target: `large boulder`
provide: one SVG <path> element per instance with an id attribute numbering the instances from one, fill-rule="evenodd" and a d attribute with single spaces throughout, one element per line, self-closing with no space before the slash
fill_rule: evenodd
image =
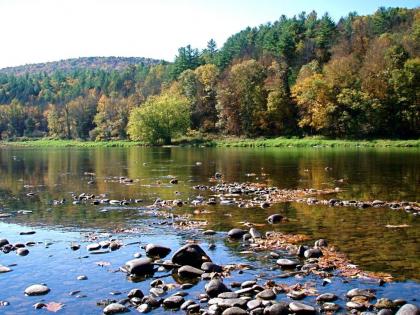
<path id="1" fill-rule="evenodd" d="M 405 304 L 400 308 L 396 314 L 397 315 L 420 315 L 420 310 L 416 305 L 412 304 Z"/>
<path id="2" fill-rule="evenodd" d="M 193 244 L 187 244 L 179 249 L 175 252 L 172 258 L 172 262 L 181 266 L 188 265 L 198 268 L 205 262 L 211 262 L 210 258 L 199 245 Z"/>

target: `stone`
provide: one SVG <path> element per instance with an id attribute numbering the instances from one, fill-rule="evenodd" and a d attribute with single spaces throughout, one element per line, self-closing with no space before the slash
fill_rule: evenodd
<path id="1" fill-rule="evenodd" d="M 7 239 L 0 239 L 0 248 L 10 243 L 9 242 Z"/>
<path id="2" fill-rule="evenodd" d="M 103 313 L 107 315 L 108 314 L 113 314 L 124 313 L 129 311 L 127 307 L 121 304 L 117 303 L 112 303 L 110 304 L 104 308 Z"/>
<path id="3" fill-rule="evenodd" d="M 326 303 L 322 304 L 321 309 L 326 312 L 334 312 L 340 309 L 340 306 L 334 303 L 328 302 L 324 302 Z"/>
<path id="4" fill-rule="evenodd" d="M 289 291 L 291 292 L 287 293 L 287 296 L 291 298 L 291 299 L 298 300 L 305 298 L 307 296 L 305 292 L 301 291 Z"/>
<path id="5" fill-rule="evenodd" d="M 230 299 L 239 298 L 239 295 L 238 294 L 234 292 L 230 292 L 228 291 L 229 292 L 224 292 L 220 293 L 217 297 L 223 299 Z"/>
<path id="6" fill-rule="evenodd" d="M 420 308 L 413 304 L 405 304 L 397 311 L 396 315 L 420 315 Z"/>
<path id="7" fill-rule="evenodd" d="M 139 298 L 143 298 L 144 296 L 143 292 L 139 289 L 135 288 L 135 289 L 130 290 L 127 296 L 129 297 L 127 298 L 131 298 L 130 299 L 135 297 Z"/>
<path id="8" fill-rule="evenodd" d="M 30 286 L 25 289 L 24 293 L 29 296 L 44 295 L 49 293 L 50 291 L 50 289 L 45 285 L 39 284 L 35 284 Z"/>
<path id="9" fill-rule="evenodd" d="M 220 308 L 224 309 L 234 307 L 246 308 L 247 300 L 239 298 L 233 298 L 231 299 L 222 299 L 217 303 Z"/>
<path id="10" fill-rule="evenodd" d="M 88 251 L 92 251 L 99 250 L 101 247 L 102 246 L 98 243 L 92 243 L 94 244 L 90 244 L 86 246 L 86 248 Z"/>
<path id="11" fill-rule="evenodd" d="M 235 229 L 231 229 L 228 233 L 228 236 L 233 239 L 239 239 L 243 237 L 243 235 L 247 233 L 245 230 L 237 228 L 233 228 Z"/>
<path id="12" fill-rule="evenodd" d="M 377 301 L 374 305 L 375 308 L 379 310 L 382 309 L 391 309 L 395 308 L 395 305 L 392 300 L 385 298 L 381 298 L 377 300 Z"/>
<path id="13" fill-rule="evenodd" d="M 6 273 L 12 271 L 12 269 L 8 267 L 1 265 L 0 266 L 0 274 L 2 273 Z"/>
<path id="14" fill-rule="evenodd" d="M 274 300 L 276 298 L 276 294 L 274 293 L 272 289 L 265 289 L 257 294 L 256 297 L 260 299 L 267 300 Z"/>
<path id="15" fill-rule="evenodd" d="M 182 296 L 176 295 L 172 295 L 164 300 L 163 303 L 164 307 L 170 309 L 178 309 L 184 303 L 184 299 Z"/>
<path id="16" fill-rule="evenodd" d="M 204 233 L 202 234 L 207 235 L 214 235 L 217 233 L 213 230 L 206 230 L 202 232 Z"/>
<path id="17" fill-rule="evenodd" d="M 203 270 L 187 265 L 185 265 L 178 269 L 178 274 L 182 277 L 200 277 L 204 272 Z"/>
<path id="18" fill-rule="evenodd" d="M 150 289 L 149 292 L 151 295 L 152 296 L 157 297 L 162 296 L 166 294 L 166 291 L 162 288 L 158 287 L 154 287 Z"/>
<path id="19" fill-rule="evenodd" d="M 151 307 L 149 304 L 144 303 L 137 307 L 137 311 L 140 313 L 146 313 L 150 312 L 152 308 Z"/>
<path id="20" fill-rule="evenodd" d="M 186 300 L 180 307 L 181 310 L 185 310 L 191 305 L 196 304 L 194 300 Z"/>
<path id="21" fill-rule="evenodd" d="M 307 249 L 304 253 L 304 257 L 307 258 L 318 258 L 322 256 L 323 255 L 321 250 L 318 248 L 310 248 L 312 249 Z"/>
<path id="22" fill-rule="evenodd" d="M 248 310 L 252 310 L 260 307 L 262 304 L 261 300 L 257 299 L 253 299 L 255 300 L 251 300 L 247 302 L 247 306 Z"/>
<path id="23" fill-rule="evenodd" d="M 270 215 L 267 219 L 267 221 L 271 224 L 273 224 L 281 222 L 283 220 L 283 216 L 280 214 L 274 214 Z"/>
<path id="24" fill-rule="evenodd" d="M 247 313 L 246 311 L 238 307 L 230 307 L 223 311 L 222 315 L 246 315 Z"/>
<path id="25" fill-rule="evenodd" d="M 326 293 L 319 295 L 316 299 L 317 302 L 331 302 L 336 300 L 337 298 L 337 296 L 335 294 L 331 293 Z"/>
<path id="26" fill-rule="evenodd" d="M 365 309 L 365 306 L 363 304 L 351 301 L 350 301 L 346 303 L 346 307 L 349 309 L 353 309 L 360 310 Z"/>
<path id="27" fill-rule="evenodd" d="M 139 275 L 143 275 L 152 274 L 154 269 L 153 268 L 152 260 L 148 258 L 137 258 L 139 259 L 134 259 L 129 261 L 125 263 L 124 267 L 122 267 L 123 270 L 130 274 Z"/>
<path id="28" fill-rule="evenodd" d="M 278 259 L 276 262 L 277 264 L 283 268 L 295 268 L 299 263 L 299 262 L 294 260 L 288 259 Z"/>
<path id="29" fill-rule="evenodd" d="M 390 309 L 382 309 L 376 314 L 381 315 L 392 315 L 395 313 Z"/>
<path id="30" fill-rule="evenodd" d="M 219 295 L 221 293 L 229 291 L 229 290 L 226 286 L 222 281 L 221 279 L 215 278 L 213 279 L 205 285 L 205 291 L 209 297 L 215 297 Z"/>
<path id="31" fill-rule="evenodd" d="M 82 281 L 82 280 L 86 280 L 89 278 L 85 275 L 81 275 L 77 277 L 77 280 Z"/>
<path id="32" fill-rule="evenodd" d="M 224 269 L 220 266 L 211 262 L 204 262 L 201 266 L 201 270 L 205 271 L 206 272 L 222 272 L 223 270 Z"/>
<path id="33" fill-rule="evenodd" d="M 328 246 L 328 242 L 324 239 L 320 239 L 316 241 L 314 245 L 316 247 L 326 247 Z"/>
<path id="34" fill-rule="evenodd" d="M 284 302 L 281 302 L 274 304 L 265 308 L 264 313 L 266 315 L 288 315 L 289 313 L 289 311 L 288 304 Z"/>
<path id="35" fill-rule="evenodd" d="M 253 286 L 256 285 L 256 281 L 254 280 L 250 280 L 246 281 L 245 280 L 242 284 L 241 282 L 241 288 L 248 288 Z"/>
<path id="36" fill-rule="evenodd" d="M 192 266 L 199 269 L 204 262 L 211 262 L 210 258 L 199 245 L 195 244 L 187 244 L 179 249 L 175 252 L 172 258 L 172 262 L 181 266 L 188 265 Z"/>
<path id="37" fill-rule="evenodd" d="M 351 299 L 352 298 L 356 296 L 362 296 L 366 297 L 370 299 L 375 298 L 375 294 L 370 291 L 369 291 L 365 289 L 354 288 L 354 289 L 349 290 L 346 294 L 347 297 Z"/>
<path id="38" fill-rule="evenodd" d="M 16 250 L 16 254 L 20 256 L 27 256 L 29 254 L 29 250 L 26 248 L 19 248 Z"/>
<path id="39" fill-rule="evenodd" d="M 291 302 L 289 305 L 290 310 L 295 313 L 298 314 L 315 314 L 316 312 L 315 308 L 309 305 L 299 302 Z"/>
<path id="40" fill-rule="evenodd" d="M 261 233 L 259 231 L 252 227 L 251 229 L 250 227 L 249 233 L 253 239 L 260 238 L 262 237 Z"/>
<path id="41" fill-rule="evenodd" d="M 156 257 L 163 258 L 167 256 L 171 251 L 171 249 L 170 248 L 159 245 L 153 244 L 148 244 L 145 249 L 146 253 L 147 256 L 152 257 Z"/>

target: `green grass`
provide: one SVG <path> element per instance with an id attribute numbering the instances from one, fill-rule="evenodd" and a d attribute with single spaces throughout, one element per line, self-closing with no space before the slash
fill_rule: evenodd
<path id="1" fill-rule="evenodd" d="M 0 146 L 5 146 L 28 147 L 123 147 L 144 146 L 144 142 L 132 141 L 121 140 L 107 141 L 93 141 L 71 140 L 47 139 L 33 139 L 35 140 L 11 141 L 1 141 Z"/>
<path id="2" fill-rule="evenodd" d="M 197 146 L 220 147 L 248 147 L 271 148 L 278 147 L 282 148 L 287 147 L 373 147 L 383 148 L 386 147 L 409 148 L 420 148 L 420 139 L 414 140 L 342 140 L 326 139 L 318 137 L 296 138 L 261 138 L 253 139 L 225 137 L 221 137 L 209 135 L 193 135 L 195 136 L 183 137 L 174 140 L 172 144 L 182 146 Z M 105 141 L 60 140 L 54 139 L 36 139 L 32 140 L 24 139 L 26 140 L 4 141 L 0 141 L 0 146 L 37 147 L 123 147 L 146 146 L 145 142 L 123 140 Z"/>
<path id="3" fill-rule="evenodd" d="M 232 138 L 215 140 L 215 145 L 223 147 L 413 147 L 420 148 L 420 139 L 414 140 L 347 140 L 325 139 L 316 137 L 298 138 L 286 138 L 278 137 L 280 138 L 260 139 L 238 139 Z"/>

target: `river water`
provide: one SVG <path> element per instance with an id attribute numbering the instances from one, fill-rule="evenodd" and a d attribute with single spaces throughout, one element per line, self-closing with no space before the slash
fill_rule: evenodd
<path id="1" fill-rule="evenodd" d="M 0 213 L 13 215 L 6 218 L 0 218 L 0 238 L 6 238 L 13 242 L 36 241 L 37 245 L 31 248 L 29 256 L 21 257 L 12 253 L 0 255 L 0 265 L 12 265 L 12 272 L 1 274 L 0 301 L 7 301 L 11 304 L 0 308 L 6 314 L 26 314 L 40 312 L 32 309 L 32 304 L 41 300 L 65 303 L 61 313 L 72 314 L 100 314 L 103 308 L 96 306 L 97 300 L 111 298 L 118 299 L 123 297 L 110 295 L 111 291 L 126 292 L 133 287 L 148 288 L 146 283 L 131 283 L 120 273 L 114 271 L 137 252 L 142 251 L 137 242 L 144 244 L 155 242 L 175 249 L 190 239 L 198 240 L 207 251 L 208 244 L 216 244 L 216 249 L 209 250 L 209 255 L 220 264 L 243 262 L 258 265 L 258 272 L 271 273 L 264 261 L 242 254 L 240 245 L 226 242 L 223 234 L 213 237 L 204 237 L 197 231 L 178 231 L 162 224 L 159 218 L 144 214 L 144 209 L 158 198 L 190 200 L 201 193 L 191 188 L 195 185 L 212 185 L 208 180 L 217 172 L 221 172 L 224 182 L 251 182 L 268 184 L 282 188 L 311 188 L 322 189 L 339 187 L 342 191 L 333 197 L 350 200 L 420 201 L 420 151 L 415 149 L 385 149 L 291 148 L 283 149 L 197 148 L 10 148 L 0 148 Z M 397 281 L 379 289 L 386 297 L 414 299 L 420 290 L 420 224 L 418 216 L 399 210 L 376 208 L 331 207 L 298 203 L 282 203 L 266 208 L 241 208 L 217 205 L 205 207 L 208 213 L 193 215 L 195 219 L 208 221 L 208 228 L 224 232 L 246 221 L 263 225 L 267 216 L 273 213 L 282 213 L 290 221 L 274 226 L 260 226 L 261 231 L 275 230 L 284 232 L 305 234 L 314 239 L 325 238 L 363 269 L 391 273 Z M 126 243 L 136 243 L 105 255 L 90 255 L 84 250 L 73 252 L 68 249 L 71 242 L 87 243 L 86 233 L 95 232 L 101 237 L 116 230 L 131 229 L 131 233 L 121 233 L 117 236 Z M 123 207 L 83 204 L 73 206 L 70 195 L 83 193 L 104 194 L 111 199 L 144 199 L 141 203 Z M 53 290 L 45 297 L 24 297 L 23 290 L 32 283 L 47 283 Z M 332 283 L 335 292 L 345 292 L 355 280 L 351 280 L 350 284 Z M 180 214 L 192 214 L 196 208 L 185 206 L 174 211 Z M 198 294 L 204 284 L 199 283 L 191 290 L 190 295 Z M 35 230 L 37 234 L 21 236 L 19 231 Z M 88 280 L 83 282 L 76 280 L 79 274 L 87 274 Z M 53 205 L 52 200 L 67 199 L 63 205 Z M 70 296 L 69 291 L 80 290 L 80 297 Z M 132 179 L 133 183 L 121 183 L 122 176 Z M 172 175 L 180 182 L 175 185 L 169 183 Z M 96 262 L 107 262 L 107 267 L 97 267 Z M 390 228 L 386 225 L 405 225 L 405 228 Z M 246 279 L 246 273 L 237 275 L 238 279 Z M 358 283 L 360 287 L 370 283 Z"/>

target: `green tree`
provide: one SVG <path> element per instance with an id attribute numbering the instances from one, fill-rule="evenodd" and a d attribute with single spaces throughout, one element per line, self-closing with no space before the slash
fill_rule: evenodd
<path id="1" fill-rule="evenodd" d="M 131 110 L 128 126 L 128 132 L 130 139 L 144 141 L 148 143 L 155 144 L 159 143 L 170 144 L 173 137 L 180 135 L 185 134 L 190 124 L 190 105 L 188 99 L 173 91 L 167 91 L 158 96 L 150 96 L 147 101 L 139 107 Z"/>

